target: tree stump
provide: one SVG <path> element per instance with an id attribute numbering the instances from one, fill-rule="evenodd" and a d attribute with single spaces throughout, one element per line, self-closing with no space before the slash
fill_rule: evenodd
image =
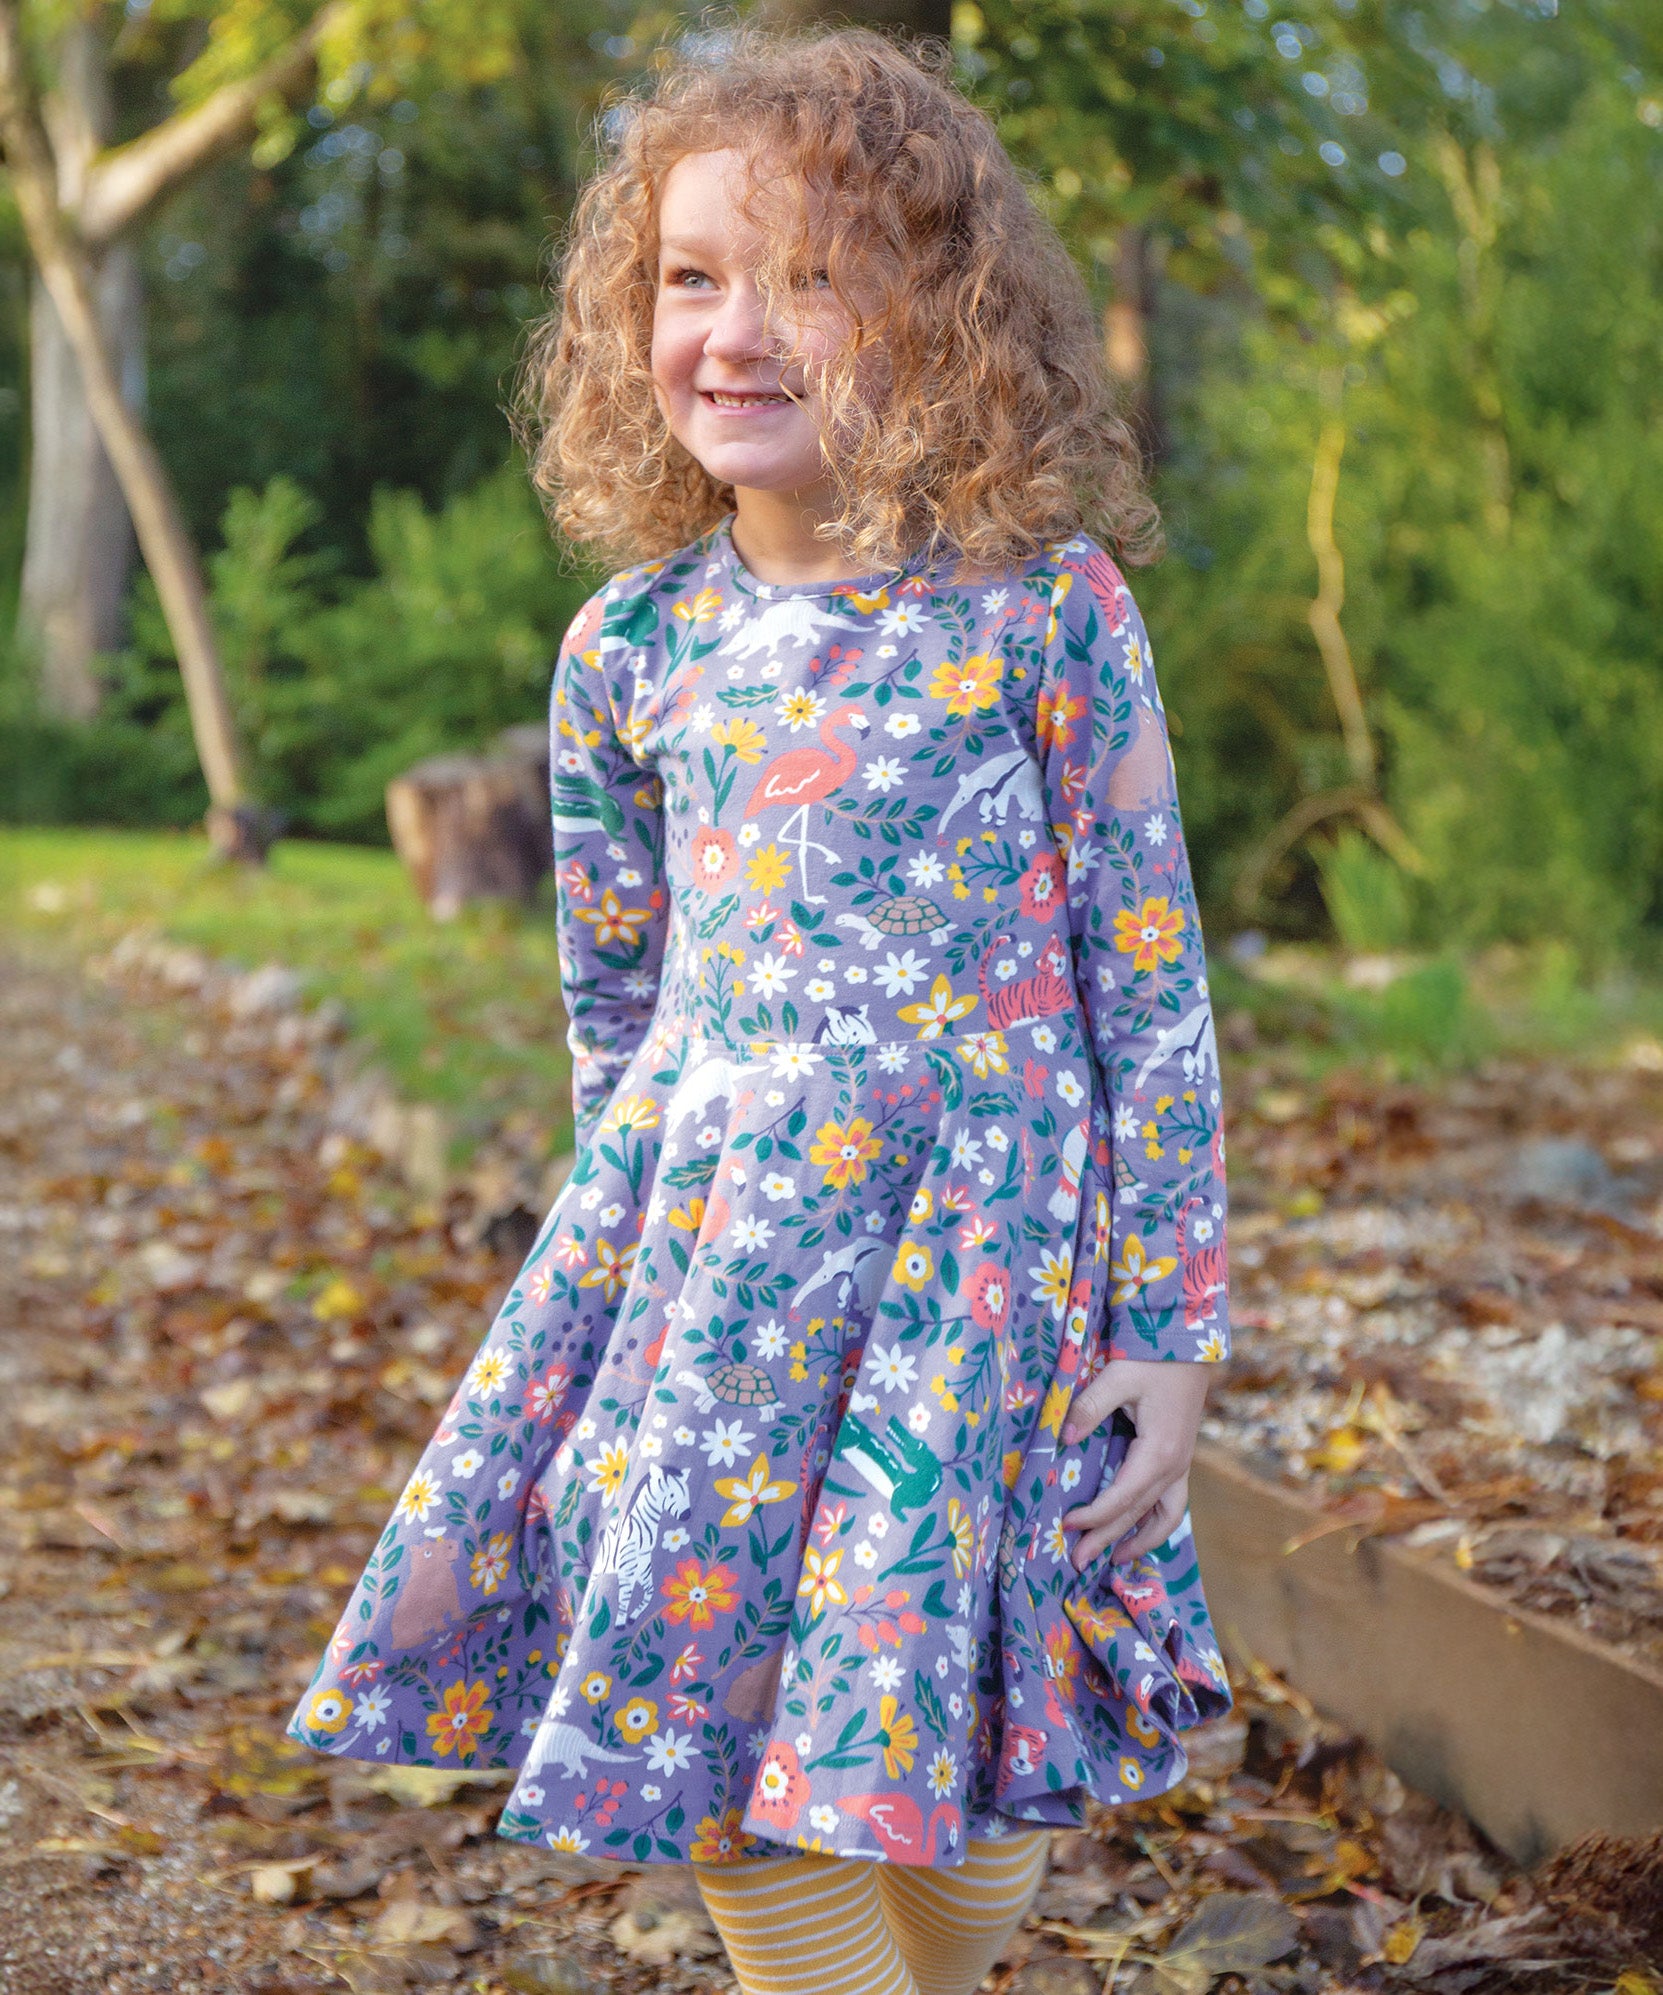
<path id="1" fill-rule="evenodd" d="M 466 903 L 488 897 L 527 903 L 553 862 L 547 734 L 538 726 L 508 728 L 488 754 L 443 754 L 426 759 L 387 784 L 386 815 L 394 847 L 428 909 L 438 920 L 452 919 Z"/>

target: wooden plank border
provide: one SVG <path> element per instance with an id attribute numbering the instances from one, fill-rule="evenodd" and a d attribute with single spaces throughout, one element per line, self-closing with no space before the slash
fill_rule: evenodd
<path id="1" fill-rule="evenodd" d="M 1470 1817 L 1505 1851 L 1525 1864 L 1589 1831 L 1638 1836 L 1663 1826 L 1663 1674 L 1604 1646 L 1565 1622 L 1510 1606 L 1503 1595 L 1468 1580 L 1439 1559 L 1387 1540 L 1336 1531 L 1289 1553 L 1288 1542 L 1324 1520 L 1318 1504 L 1253 1472 L 1219 1447 L 1203 1443 L 1191 1471 L 1191 1507 L 1206 1589 L 1221 1639 L 1266 1663 L 1328 1715 L 1366 1737 L 1406 1782 Z"/>

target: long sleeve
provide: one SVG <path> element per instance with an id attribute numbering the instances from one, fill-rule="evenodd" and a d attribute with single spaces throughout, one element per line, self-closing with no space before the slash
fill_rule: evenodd
<path id="1" fill-rule="evenodd" d="M 1067 902 L 1076 974 L 1106 1097 L 1109 1127 L 1095 1130 L 1097 1159 L 1111 1162 L 1115 1185 L 1106 1356 L 1213 1361 L 1229 1355 L 1225 1175 L 1219 1070 L 1199 920 L 1180 818 L 1166 722 L 1142 618 L 1116 566 L 1095 543 L 1081 538 L 1067 545 L 1054 580 L 1036 725 L 1048 814 L 1068 864 Z"/>
<path id="2" fill-rule="evenodd" d="M 654 1011 L 668 925 L 670 899 L 665 880 L 662 787 L 658 776 L 634 758 L 612 679 L 629 646 L 611 627 L 627 619 L 628 603 L 616 601 L 610 584 L 580 610 L 562 644 L 553 681 L 550 722 L 554 860 L 557 890 L 557 944 L 572 1063 L 575 1136 L 579 1146 L 590 1136 L 606 1102 L 646 1033 Z"/>

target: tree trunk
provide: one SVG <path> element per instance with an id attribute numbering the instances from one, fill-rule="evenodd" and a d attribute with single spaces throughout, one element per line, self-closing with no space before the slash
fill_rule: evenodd
<path id="1" fill-rule="evenodd" d="M 318 49 L 349 13 L 353 0 L 331 0 L 262 66 L 112 151 L 107 51 L 96 16 L 71 21 L 55 48 L 55 87 L 37 104 L 24 69 L 15 4 L 0 19 L 0 93 L 5 97 L 7 164 L 57 193 L 49 208 L 36 188 L 30 243 L 37 256 L 37 285 L 31 311 L 33 450 L 28 538 L 19 621 L 45 651 L 43 698 L 59 712 L 85 715 L 98 700 L 90 658 L 119 641 L 119 612 L 130 562 L 134 479 L 149 495 L 137 537 L 152 568 L 180 657 L 199 753 L 216 802 L 209 831 L 227 850 L 252 857 L 276 831 L 272 819 L 240 804 L 235 751 L 192 549 L 137 411 L 143 406 L 143 323 L 137 261 L 121 238 L 190 176 L 248 139 L 264 103 L 299 90 L 315 73 Z M 105 390 L 84 377 L 88 354 L 97 350 L 126 410 L 98 412 Z M 90 301 L 90 332 L 77 323 L 76 271 Z M 38 237 L 57 267 L 40 263 Z M 126 440 L 110 447 L 112 427 Z"/>
<path id="2" fill-rule="evenodd" d="M 30 315 L 31 454 L 28 523 L 18 618 L 20 634 L 40 649 L 42 703 L 50 710 L 76 720 L 91 717 L 99 701 L 93 657 L 117 646 L 134 542 L 126 505 L 88 407 L 77 361 L 49 292 L 37 277 L 32 287 Z M 59 203 L 72 212 L 84 196 L 94 159 L 108 142 L 113 120 L 106 46 L 93 21 L 74 20 L 57 43 L 55 86 L 41 110 L 51 136 Z M 142 407 L 144 370 L 142 286 L 137 258 L 130 246 L 112 245 L 94 267 L 99 320 L 129 406 Z"/>
<path id="3" fill-rule="evenodd" d="M 130 516 L 86 401 L 79 368 L 51 297 L 37 276 L 32 286 L 30 317 L 31 450 L 28 515 L 19 612 L 19 634 L 39 648 L 41 701 L 48 710 L 73 719 L 91 718 L 101 695 L 93 667 L 96 654 L 116 649 L 123 637 L 122 614 L 134 547 Z M 138 258 L 125 243 L 108 251 L 96 273 L 99 318 L 130 407 L 143 407 L 142 290 Z"/>
<path id="4" fill-rule="evenodd" d="M 61 206 L 56 165 L 39 103 L 32 93 L 15 0 L 0 0 L 0 138 L 28 248 L 62 321 L 84 383 L 89 409 L 121 485 L 179 660 L 197 752 L 213 805 L 208 820 L 210 835 L 225 851 L 239 857 L 256 857 L 266 828 L 245 805 L 239 751 L 198 558 L 154 443 L 125 400 L 116 367 L 103 338 L 90 259 Z"/>
<path id="5" fill-rule="evenodd" d="M 1146 228 L 1128 223 L 1120 229 L 1117 239 L 1112 294 L 1104 314 L 1105 356 L 1110 373 L 1122 393 L 1126 411 L 1153 463 L 1160 463 L 1168 455 L 1169 439 L 1150 360 L 1149 329 L 1155 310 L 1158 275 L 1155 253 Z"/>

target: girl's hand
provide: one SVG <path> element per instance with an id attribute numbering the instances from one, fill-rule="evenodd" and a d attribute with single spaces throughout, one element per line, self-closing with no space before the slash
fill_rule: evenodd
<path id="1" fill-rule="evenodd" d="M 1114 1359 L 1076 1395 L 1060 1434 L 1064 1444 L 1073 1444 L 1096 1429 L 1120 1407 L 1128 1409 L 1138 1430 L 1114 1479 L 1089 1502 L 1062 1517 L 1063 1529 L 1082 1532 L 1070 1555 L 1079 1571 L 1129 1531 L 1136 1531 L 1117 1552 L 1114 1563 L 1123 1563 L 1164 1542 L 1182 1519 L 1188 1501 L 1188 1475 L 1212 1367 L 1206 1363 Z"/>

